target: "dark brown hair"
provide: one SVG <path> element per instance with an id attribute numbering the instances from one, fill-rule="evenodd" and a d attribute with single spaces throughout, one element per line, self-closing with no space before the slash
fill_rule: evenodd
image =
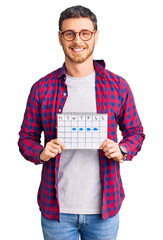
<path id="1" fill-rule="evenodd" d="M 74 6 L 66 9 L 60 14 L 59 23 L 59 30 L 61 31 L 62 24 L 64 20 L 71 18 L 90 18 L 91 22 L 92 21 L 94 28 L 94 30 L 97 30 L 97 19 L 95 14 L 89 9 L 80 5 L 76 5 L 78 6 Z"/>

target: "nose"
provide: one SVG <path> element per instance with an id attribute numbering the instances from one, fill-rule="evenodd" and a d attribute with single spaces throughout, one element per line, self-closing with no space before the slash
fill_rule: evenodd
<path id="1" fill-rule="evenodd" d="M 73 42 L 79 43 L 83 42 L 82 41 L 80 37 L 78 31 L 75 36 L 75 40 L 74 38 Z"/>

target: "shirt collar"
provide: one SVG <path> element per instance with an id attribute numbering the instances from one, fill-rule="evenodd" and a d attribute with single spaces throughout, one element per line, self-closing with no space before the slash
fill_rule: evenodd
<path id="1" fill-rule="evenodd" d="M 93 62 L 96 74 L 98 73 L 98 76 L 102 77 L 103 78 L 104 78 L 104 74 L 105 64 L 104 60 L 93 60 Z M 58 78 L 62 77 L 63 75 L 66 76 L 65 66 L 65 62 L 63 65 L 59 70 Z"/>

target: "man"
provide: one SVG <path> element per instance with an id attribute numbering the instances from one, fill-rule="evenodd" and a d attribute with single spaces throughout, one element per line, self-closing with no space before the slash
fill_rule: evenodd
<path id="1" fill-rule="evenodd" d="M 116 239 L 119 223 L 119 211 L 124 197 L 124 193 L 120 175 L 120 163 L 124 160 L 131 160 L 141 148 L 144 139 L 143 128 L 136 109 L 133 96 L 128 83 L 122 78 L 105 69 L 105 65 L 104 61 L 97 61 L 93 60 L 93 53 L 94 47 L 98 40 L 97 20 L 95 15 L 87 8 L 80 6 L 74 6 L 63 11 L 60 16 L 59 23 L 59 42 L 62 47 L 65 54 L 65 63 L 61 68 L 47 75 L 33 85 L 28 100 L 23 122 L 20 133 L 19 144 L 20 151 L 26 159 L 36 164 L 43 164 L 42 178 L 38 193 L 38 202 L 41 212 L 41 219 L 44 239 L 64 239 L 69 240 L 78 239 L 79 231 L 81 234 L 81 239 L 86 239 L 90 240 L 97 239 Z M 63 143 L 57 137 L 56 114 L 66 112 L 84 112 L 107 113 L 108 117 L 108 138 L 96 149 L 69 150 L 65 149 Z M 117 125 L 119 125 L 123 138 L 118 145 L 117 140 Z M 45 147 L 40 146 L 40 136 L 42 131 L 44 131 L 45 137 Z"/>

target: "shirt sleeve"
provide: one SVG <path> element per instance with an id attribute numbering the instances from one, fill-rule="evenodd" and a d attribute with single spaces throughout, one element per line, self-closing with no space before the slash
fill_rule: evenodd
<path id="1" fill-rule="evenodd" d="M 42 127 L 41 120 L 39 103 L 39 99 L 37 83 L 35 83 L 32 87 L 28 98 L 25 112 L 23 122 L 21 126 L 21 129 L 19 133 L 19 138 L 18 143 L 19 149 L 24 158 L 34 163 L 34 164 L 38 164 L 43 163 L 40 158 L 40 153 L 42 152 L 43 148 L 43 147 L 40 143 L 41 133 L 43 129 Z"/>
<path id="2" fill-rule="evenodd" d="M 121 85 L 121 104 L 120 113 L 118 119 L 118 121 L 119 127 L 122 133 L 123 138 L 120 142 L 119 145 L 120 145 L 126 148 L 128 154 L 125 160 L 132 160 L 132 159 L 140 150 L 145 137 L 145 135 L 143 132 L 143 127 L 137 111 L 133 95 L 129 85 L 124 79 Z"/>

